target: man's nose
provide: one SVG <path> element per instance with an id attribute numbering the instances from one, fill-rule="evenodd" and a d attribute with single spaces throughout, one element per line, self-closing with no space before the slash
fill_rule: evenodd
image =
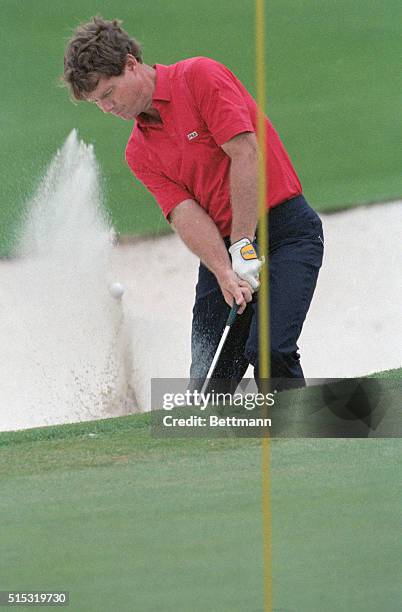
<path id="1" fill-rule="evenodd" d="M 113 101 L 109 99 L 107 99 L 99 101 L 99 104 L 98 104 L 101 110 L 105 113 L 110 113 L 112 110 L 114 106 L 114 105 Z"/>

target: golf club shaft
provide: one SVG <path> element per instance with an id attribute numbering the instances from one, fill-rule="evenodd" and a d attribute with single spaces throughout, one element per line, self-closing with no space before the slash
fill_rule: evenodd
<path id="1" fill-rule="evenodd" d="M 234 302 L 230 312 L 221 338 L 213 359 L 205 380 L 201 390 L 201 394 L 205 393 L 208 386 L 210 380 L 214 372 L 216 365 L 221 353 L 226 340 L 228 334 L 236 318 L 239 306 Z"/>

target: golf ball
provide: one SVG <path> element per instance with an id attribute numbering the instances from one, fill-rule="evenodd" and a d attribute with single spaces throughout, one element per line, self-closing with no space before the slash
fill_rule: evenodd
<path id="1" fill-rule="evenodd" d="M 121 299 L 124 293 L 124 288 L 122 284 L 118 282 L 113 282 L 109 287 L 109 291 L 111 296 L 116 299 Z"/>

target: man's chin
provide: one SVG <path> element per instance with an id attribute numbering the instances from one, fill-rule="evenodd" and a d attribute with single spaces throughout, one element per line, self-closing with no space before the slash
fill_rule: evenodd
<path id="1" fill-rule="evenodd" d="M 119 112 L 121 113 L 115 112 L 114 111 L 113 115 L 118 118 L 123 120 L 128 121 L 132 120 L 134 117 L 124 112 Z"/>

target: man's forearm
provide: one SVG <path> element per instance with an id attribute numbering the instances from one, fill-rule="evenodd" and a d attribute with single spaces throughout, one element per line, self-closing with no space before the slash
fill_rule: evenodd
<path id="1" fill-rule="evenodd" d="M 180 203 L 170 214 L 170 219 L 180 237 L 190 250 L 199 257 L 204 264 L 215 276 L 219 285 L 226 303 L 232 307 L 234 299 L 239 307 L 238 314 L 242 313 L 252 298 L 252 290 L 248 282 L 240 278 L 232 269 L 231 261 L 224 242 L 215 223 L 198 203 L 193 200 L 187 200 Z"/>
<path id="2" fill-rule="evenodd" d="M 258 219 L 258 142 L 254 133 L 247 132 L 237 135 L 221 146 L 230 159 L 230 190 L 232 218 L 231 240 L 232 244 L 242 238 L 248 238 L 251 242 L 255 237 Z"/>
<path id="3" fill-rule="evenodd" d="M 177 206 L 172 212 L 170 216 L 171 221 L 175 229 L 188 248 L 214 273 L 217 278 L 227 270 L 231 268 L 230 258 L 223 240 L 216 225 L 206 212 L 204 211 L 198 203 L 193 200 L 186 200 Z"/>
<path id="4" fill-rule="evenodd" d="M 254 239 L 258 221 L 258 162 L 257 158 L 252 153 L 243 157 L 236 157 L 231 160 L 230 179 L 232 218 L 231 240 L 232 244 L 242 238 L 248 238 L 251 242 Z"/>

